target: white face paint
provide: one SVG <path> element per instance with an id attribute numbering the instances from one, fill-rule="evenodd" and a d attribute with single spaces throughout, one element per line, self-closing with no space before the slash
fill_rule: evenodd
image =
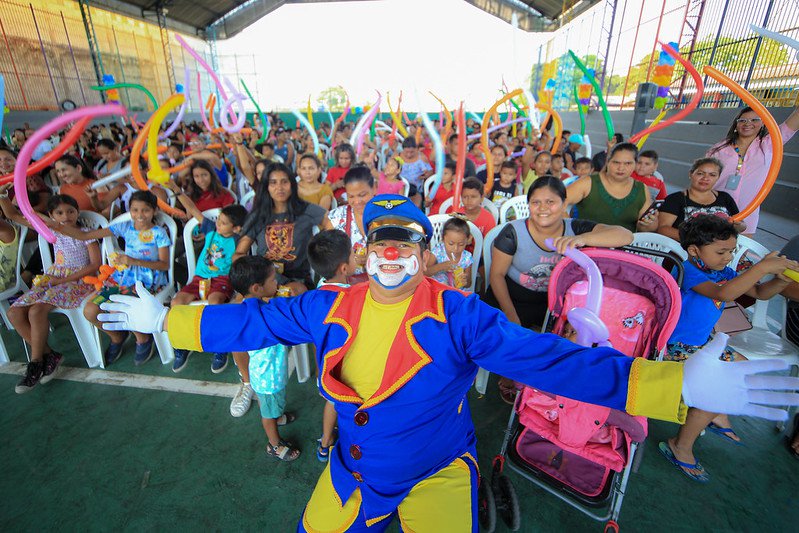
<path id="1" fill-rule="evenodd" d="M 417 256 L 413 255 L 407 258 L 399 257 L 395 260 L 389 260 L 385 258 L 380 258 L 375 252 L 371 252 L 367 258 L 366 267 L 367 273 L 378 281 L 382 285 L 387 288 L 393 288 L 403 284 L 419 272 L 420 268 L 420 264 Z"/>

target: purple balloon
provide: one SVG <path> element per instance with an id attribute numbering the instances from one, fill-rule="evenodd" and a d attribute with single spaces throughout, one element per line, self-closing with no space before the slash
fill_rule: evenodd
<path id="1" fill-rule="evenodd" d="M 577 334 L 576 343 L 585 346 L 591 346 L 595 344 L 603 346 L 610 346 L 608 328 L 599 317 L 601 306 L 603 287 L 603 279 L 598 267 L 592 259 L 579 250 L 573 248 L 565 251 L 564 255 L 579 265 L 586 273 L 589 284 L 585 307 L 581 308 L 576 307 L 568 311 L 568 321 L 574 328 Z M 554 242 L 551 238 L 545 240 L 546 247 L 555 250 Z"/>
<path id="2" fill-rule="evenodd" d="M 668 86 L 658 87 L 657 96 L 660 97 L 667 97 L 669 92 L 669 88 Z"/>

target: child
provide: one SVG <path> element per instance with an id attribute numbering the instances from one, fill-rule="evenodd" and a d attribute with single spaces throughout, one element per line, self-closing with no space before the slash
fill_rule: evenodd
<path id="1" fill-rule="evenodd" d="M 513 161 L 505 161 L 500 165 L 499 182 L 495 181 L 489 197 L 498 210 L 508 200 L 517 195 L 522 194 L 516 181 L 517 173 L 517 164 Z"/>
<path id="2" fill-rule="evenodd" d="M 453 197 L 454 191 L 454 182 L 456 167 L 456 163 L 450 160 L 445 163 L 440 184 L 434 198 L 425 198 L 425 205 L 428 209 L 428 214 L 438 214 L 443 203 L 447 200 Z"/>
<path id="3" fill-rule="evenodd" d="M 353 148 L 350 144 L 344 143 L 336 146 L 334 153 L 335 166 L 331 167 L 328 171 L 326 181 L 330 186 L 339 205 L 346 203 L 344 196 L 345 192 L 343 178 L 355 160 L 355 153 Z"/>
<path id="4" fill-rule="evenodd" d="M 582 177 L 589 176 L 593 172 L 593 168 L 592 163 L 590 158 L 585 157 L 581 157 L 576 159 L 574 165 L 575 175 L 578 179 Z"/>
<path id="5" fill-rule="evenodd" d="M 233 289 L 230 283 L 229 274 L 233 255 L 235 251 L 239 233 L 247 215 L 247 211 L 243 206 L 235 204 L 224 207 L 215 222 L 206 218 L 176 183 L 170 180 L 168 187 L 177 194 L 177 198 L 191 216 L 201 223 L 200 233 L 205 235 L 204 244 L 197 263 L 194 277 L 173 298 L 172 305 L 186 305 L 198 299 L 207 300 L 209 304 L 221 304 L 227 302 L 233 294 Z M 189 351 L 176 349 L 172 370 L 176 373 L 184 369 L 188 361 Z M 213 373 L 221 373 L 228 364 L 227 353 L 216 353 L 212 362 L 211 369 Z"/>
<path id="6" fill-rule="evenodd" d="M 228 190 L 224 188 L 211 164 L 205 160 L 200 159 L 194 161 L 190 167 L 191 177 L 186 188 L 188 197 L 192 200 L 200 211 L 223 207 L 235 203 L 235 199 Z"/>
<path id="7" fill-rule="evenodd" d="M 248 377 L 259 402 L 263 427 L 268 440 L 266 451 L 267 455 L 288 462 L 293 461 L 299 457 L 301 452 L 290 443 L 281 438 L 278 427 L 293 422 L 296 418 L 294 414 L 285 412 L 288 371 L 287 348 L 281 344 L 248 352 Z M 262 299 L 275 297 L 277 289 L 275 266 L 262 256 L 245 256 L 236 260 L 231 267 L 230 276 L 233 288 L 245 297 Z"/>
<path id="8" fill-rule="evenodd" d="M 333 286 L 344 288 L 349 287 L 348 278 L 356 271 L 355 255 L 350 245 L 349 235 L 340 230 L 325 230 L 314 236 L 308 244 L 308 257 L 312 268 L 321 278 L 318 287 Z M 322 437 L 318 439 L 317 458 L 320 462 L 328 462 L 330 450 L 336 441 L 335 432 L 337 417 L 333 402 L 326 401 L 323 413 L 323 420 Z"/>
<path id="9" fill-rule="evenodd" d="M 403 194 L 404 190 L 404 182 L 398 178 L 402 170 L 403 162 L 401 158 L 397 156 L 393 156 L 388 159 L 382 172 L 379 174 L 377 186 L 377 194 Z"/>
<path id="10" fill-rule="evenodd" d="M 499 179 L 499 174 L 502 163 L 506 161 L 508 152 L 505 147 L 501 145 L 494 145 L 490 151 L 490 155 L 492 158 L 494 174 L 494 182 L 496 183 Z M 476 178 L 485 185 L 487 182 L 487 169 L 485 168 L 477 172 Z"/>
<path id="11" fill-rule="evenodd" d="M 539 151 L 534 158 L 532 168 L 527 173 L 523 180 L 523 191 L 525 195 L 534 181 L 543 176 L 549 174 L 551 165 L 552 155 L 546 151 Z M 526 157 L 523 157 L 523 168 L 527 168 L 524 164 Z"/>
<path id="12" fill-rule="evenodd" d="M 25 375 L 15 388 L 15 392 L 19 394 L 29 391 L 40 382 L 45 384 L 52 379 L 63 358 L 61 354 L 52 350 L 48 344 L 49 326 L 48 314 L 54 308 L 75 309 L 93 292 L 93 287 L 81 282 L 81 277 L 96 274 L 101 262 L 101 254 L 97 241 L 83 242 L 62 234 L 60 230 L 69 227 L 81 233 L 77 220 L 79 214 L 78 203 L 73 197 L 58 194 L 51 197 L 48 202 L 48 212 L 53 221 L 56 234 L 53 265 L 45 272 L 46 280 L 37 284 L 14 302 L 7 314 L 9 321 L 31 347 L 30 361 L 27 366 Z M 0 206 L 6 217 L 19 224 L 31 227 L 29 223 L 22 215 L 18 214 L 8 198 L 7 192 L 12 183 L 0 187 Z M 12 261 L 12 276 L 14 265 Z"/>
<path id="13" fill-rule="evenodd" d="M 84 306 L 84 316 L 108 335 L 111 341 L 104 354 L 106 365 L 112 364 L 121 356 L 123 343 L 128 336 L 128 332 L 107 331 L 102 329 L 102 323 L 96 318 L 100 311 L 100 304 L 109 300 L 111 294 L 135 294 L 135 284 L 140 281 L 148 291 L 155 293 L 168 283 L 170 237 L 163 227 L 155 225 L 154 218 L 157 212 L 157 199 L 150 191 L 138 191 L 131 194 L 130 209 L 131 220 L 86 232 L 66 227 L 64 233 L 80 240 L 93 240 L 107 237 L 122 238 L 125 243 L 125 252 L 117 254 L 115 261 L 117 268 L 92 300 Z M 134 361 L 136 366 L 146 363 L 152 356 L 155 347 L 153 339 L 150 335 L 133 332 L 136 339 L 136 351 Z"/>
<path id="14" fill-rule="evenodd" d="M 57 160 L 55 164 L 56 175 L 61 184 L 59 190 L 60 194 L 71 196 L 78 202 L 79 210 L 88 210 L 97 212 L 101 211 L 100 206 L 96 204 L 95 197 L 88 195 L 86 189 L 96 181 L 91 171 L 80 159 L 71 155 L 64 155 Z M 100 193 L 100 197 L 104 196 L 104 193 Z"/>
<path id="15" fill-rule="evenodd" d="M 322 170 L 320 161 L 316 155 L 312 153 L 306 153 L 301 156 L 299 160 L 298 173 L 299 178 L 298 185 L 298 193 L 300 197 L 307 202 L 318 205 L 326 210 L 330 210 L 334 195 L 330 185 L 326 183 L 321 183 L 320 179 Z"/>
<path id="16" fill-rule="evenodd" d="M 425 180 L 433 174 L 433 170 L 430 164 L 420 156 L 418 147 L 415 139 L 409 136 L 403 142 L 401 156 L 403 160 L 403 165 L 401 171 L 401 176 L 409 182 L 410 186 L 408 196 L 417 206 L 421 207 L 422 198 L 420 192 L 421 191 Z"/>
<path id="17" fill-rule="evenodd" d="M 443 225 L 441 242 L 437 243 L 431 250 L 427 264 L 427 274 L 442 283 L 461 289 L 467 290 L 471 283 L 473 258 L 471 253 L 465 249 L 471 239 L 471 234 L 468 224 L 464 219 L 454 215 Z"/>
<path id="18" fill-rule="evenodd" d="M 476 178 L 472 177 L 464 179 L 461 197 L 462 207 L 460 211 L 464 213 L 469 221 L 475 224 L 484 236 L 497 225 L 493 215 L 482 206 L 484 185 Z M 455 210 L 454 205 L 447 212 L 452 212 Z"/>
<path id="19" fill-rule="evenodd" d="M 551 156 L 550 171 L 551 175 L 559 178 L 564 181 L 574 175 L 564 166 L 564 157 L 561 153 L 556 153 Z"/>
<path id="20" fill-rule="evenodd" d="M 638 160 L 636 164 L 636 168 L 632 175 L 634 179 L 641 182 L 650 189 L 651 197 L 656 200 L 661 200 L 665 199 L 668 193 L 664 181 L 656 175 L 658 164 L 658 154 L 653 150 L 647 150 L 641 152 L 638 156 Z"/>
<path id="21" fill-rule="evenodd" d="M 729 219 L 715 215 L 699 214 L 685 221 L 679 228 L 681 246 L 688 252 L 689 259 L 683 263 L 685 271 L 682 289 L 682 309 L 678 323 L 668 343 L 667 361 L 684 361 L 709 341 L 714 326 L 721 316 L 724 303 L 733 301 L 744 294 L 760 299 L 768 299 L 785 289 L 791 282 L 781 274 L 786 269 L 799 269 L 799 263 L 780 256 L 773 252 L 746 271 L 739 275 L 728 266 L 737 244 L 737 230 Z M 726 416 L 691 408 L 688 412 L 686 421 L 675 437 L 659 444 L 659 449 L 670 462 L 695 481 L 707 482 L 710 478 L 693 454 L 693 444 L 703 430 L 709 429 L 736 443 L 741 441 L 730 427 Z M 742 356 L 727 349 L 721 358 L 726 361 L 743 360 Z M 762 285 L 757 282 L 769 273 L 778 276 Z"/>

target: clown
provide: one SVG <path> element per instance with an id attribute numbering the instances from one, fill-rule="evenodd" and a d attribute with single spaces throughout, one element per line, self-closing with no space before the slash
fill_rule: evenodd
<path id="1" fill-rule="evenodd" d="M 287 345 L 315 343 L 322 395 L 336 405 L 340 437 L 300 519 L 297 531 L 346 531 L 383 532 L 396 514 L 404 531 L 477 531 L 477 469 L 475 432 L 466 395 L 480 367 L 553 393 L 641 415 L 672 421 L 684 420 L 687 404 L 716 412 L 756 413 L 777 419 L 786 413 L 747 402 L 786 405 L 799 403 L 796 394 L 780 393 L 764 398 L 752 396 L 746 374 L 765 370 L 763 362 L 727 364 L 716 359 L 722 348 L 717 341 L 684 365 L 628 358 L 610 348 L 583 348 L 554 335 L 536 333 L 509 322 L 501 312 L 462 292 L 424 276 L 432 228 L 428 219 L 407 197 L 383 194 L 372 199 L 364 210 L 369 281 L 346 288 L 327 286 L 293 298 L 200 307 L 177 306 L 168 311 L 140 286 L 139 297 L 115 296 L 103 308 L 112 312 L 100 316 L 107 329 L 130 329 L 149 332 L 167 331 L 174 347 L 207 352 L 246 351 L 280 343 Z M 751 388 L 799 388 L 798 378 L 757 377 Z M 566 246 L 560 237 L 555 244 Z"/>

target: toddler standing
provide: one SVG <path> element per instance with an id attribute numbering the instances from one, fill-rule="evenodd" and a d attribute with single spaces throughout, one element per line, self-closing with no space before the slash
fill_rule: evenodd
<path id="1" fill-rule="evenodd" d="M 461 289 L 466 289 L 471 285 L 473 256 L 466 248 L 471 239 L 471 233 L 467 222 L 458 216 L 453 216 L 443 225 L 441 242 L 437 243 L 432 249 L 427 264 L 427 274 L 442 283 Z"/>

